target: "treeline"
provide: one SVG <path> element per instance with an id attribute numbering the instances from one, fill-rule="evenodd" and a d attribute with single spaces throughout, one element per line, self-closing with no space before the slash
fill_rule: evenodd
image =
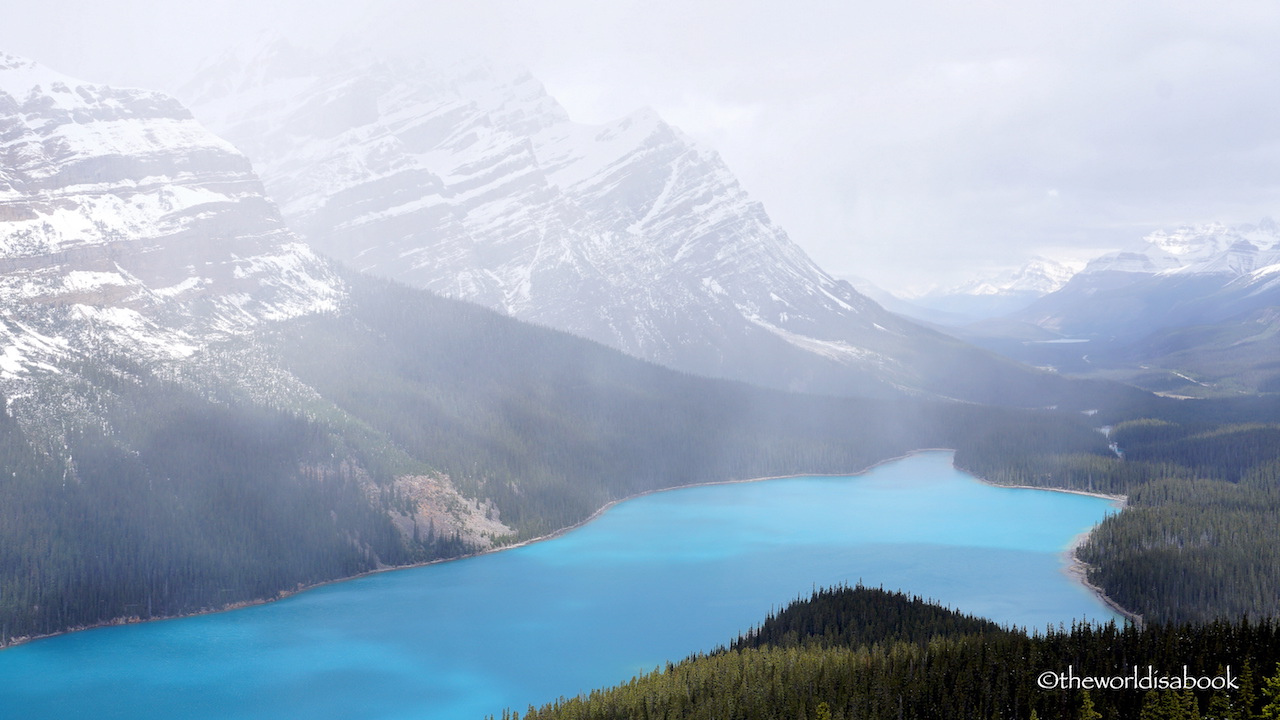
<path id="1" fill-rule="evenodd" d="M 728 648 L 661 668 L 616 687 L 502 716 L 506 720 L 561 720 L 785 718 L 893 720 L 975 718 L 1031 719 L 1252 720 L 1280 713 L 1280 631 L 1274 623 L 1218 622 L 1205 625 L 1074 626 L 1036 635 L 1005 629 L 897 594 L 858 587 L 817 592 L 810 600 L 794 603 Z M 1154 676 L 1219 679 L 1219 686 L 1230 680 L 1236 689 L 1087 689 L 1062 678 L 1147 676 L 1150 665 Z"/>
<path id="2" fill-rule="evenodd" d="M 1157 620 L 1186 621 L 1247 615 L 1255 618 L 1280 616 L 1280 488 L 1272 477 L 1264 482 L 1233 483 L 1219 480 L 1177 479 L 1148 483 L 1133 490 L 1127 510 L 1104 521 L 1080 550 L 1078 556 L 1090 565 L 1087 577 L 1121 605 Z"/>

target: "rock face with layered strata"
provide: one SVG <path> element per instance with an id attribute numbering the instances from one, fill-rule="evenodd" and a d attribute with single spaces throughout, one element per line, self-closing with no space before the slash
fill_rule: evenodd
<path id="1" fill-rule="evenodd" d="M 336 307 L 342 288 L 330 265 L 292 235 L 267 197 L 248 160 L 230 144 L 203 128 L 177 100 L 159 93 L 102 86 L 71 79 L 25 59 L 0 54 L 0 348 L 0 378 L 14 382 L 34 371 L 53 372 L 70 356 L 98 353 L 117 355 L 142 363 L 181 360 L 213 340 L 244 333 L 266 322 Z"/>

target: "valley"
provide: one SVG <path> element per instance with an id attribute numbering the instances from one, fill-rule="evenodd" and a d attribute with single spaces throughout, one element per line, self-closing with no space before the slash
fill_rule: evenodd
<path id="1" fill-rule="evenodd" d="M 65 665 L 87 665 L 86 687 L 138 683 L 138 704 L 171 715 L 188 679 L 146 684 L 169 671 L 142 647 L 171 638 L 193 658 L 212 651 L 194 628 L 218 627 L 214 641 L 236 649 L 250 632 L 264 658 L 306 647 L 307 626 L 263 620 L 337 601 L 341 611 L 316 622 L 332 648 L 306 661 L 284 686 L 253 690 L 242 715 L 290 706 L 338 668 L 379 688 L 398 683 L 374 647 L 409 623 L 428 623 L 409 644 L 425 647 L 457 608 L 475 610 L 463 630 L 503 620 L 502 632 L 484 643 L 464 632 L 422 674 L 456 679 L 496 714 L 505 703 L 549 702 L 717 647 L 805 589 L 861 582 L 848 568 L 862 567 L 913 594 L 978 556 L 992 569 L 941 583 L 935 599 L 1006 624 L 1040 625 L 1113 616 L 1057 568 L 1066 540 L 1097 524 L 1075 553 L 1090 583 L 1147 624 L 1205 628 L 1280 615 L 1280 396 L 1275 393 L 1276 226 L 1200 226 L 1148 235 L 1143 251 L 1101 256 L 1077 273 L 1048 261 L 1004 283 L 1023 288 L 1023 309 L 949 329 L 899 316 L 820 268 L 740 185 L 721 158 L 648 110 L 598 125 L 577 124 L 532 75 L 479 62 L 444 68 L 391 59 L 371 64 L 273 44 L 252 57 L 227 56 L 185 86 L 191 109 L 166 94 L 81 82 L 17 56 L 0 55 L 0 641 L 1 700 L 26 702 L 33 718 L 75 714 L 97 700 L 57 685 Z M 676 548 L 650 533 L 613 548 L 609 597 L 589 601 L 590 580 L 538 590 L 571 610 L 620 602 L 628 614 L 705 599 L 697 642 L 644 649 L 603 674 L 523 699 L 512 684 L 462 671 L 541 622 L 494 598 L 527 599 L 544 577 L 497 570 L 475 594 L 388 609 L 374 641 L 346 622 L 368 618 L 348 587 L 375 585 L 421 600 L 439 588 L 404 589 L 408 577 L 457 575 L 571 547 L 635 505 L 703 497 L 648 518 L 646 531 L 686 513 L 734 513 L 741 502 L 708 487 L 655 496 L 656 491 L 769 477 L 849 475 L 925 448 L 952 448 L 955 469 L 999 485 L 1127 496 L 1123 512 L 1091 515 L 1046 540 L 1044 516 L 899 477 L 882 482 L 888 505 L 863 497 L 839 506 L 880 512 L 846 524 L 815 494 L 797 507 L 771 497 L 742 530 L 696 523 Z M 711 619 L 746 593 L 723 589 L 764 565 L 778 584 L 717 626 Z M 812 540 L 818 544 L 738 566 L 709 565 L 766 539 Z M 346 717 L 367 701 L 367 687 L 353 681 L 312 698 Z M 225 707 L 237 682 L 187 664 L 209 707 Z M 965 543 L 951 516 L 981 513 L 995 536 Z M 200 614 L 199 618 L 48 638 L 74 629 Z M 635 634 L 690 634 L 691 626 L 657 615 Z M 1098 499 L 988 487 L 1000 497 L 1053 496 L 1056 508 Z M 676 577 L 617 568 L 646 551 L 653 566 L 688 571 Z M 1064 596 L 1085 604 L 1025 616 L 1016 611 Z M 625 623 L 613 616 L 583 622 L 587 635 Z M 955 308 L 954 318 L 1006 306 L 996 301 Z M 1068 643 L 1066 632 L 999 642 Z M 525 544 L 578 526 L 612 506 L 599 520 L 550 542 Z M 290 601 L 227 614 L 206 613 L 286 597 Z M 96 657 L 97 637 L 132 639 Z M 955 506 L 906 509 L 936 493 Z M 814 541 L 814 518 L 839 531 Z M 907 527 L 935 533 L 924 540 L 897 537 Z M 637 584 L 672 595 L 628 597 Z M 841 535 L 855 524 L 875 531 L 874 538 Z M 1046 584 L 1017 585 L 1052 565 Z M 544 620 L 552 636 L 575 615 Z M 848 563 L 810 568 L 809 555 Z M 919 636 L 896 657 L 917 658 Z M 914 546 L 956 547 L 925 557 Z M 950 601 L 946 583 L 970 588 Z"/>
<path id="2" fill-rule="evenodd" d="M 1173 397 L 1185 398 L 1245 396 L 1273 392 L 1276 386 L 1275 343 L 1276 272 L 1280 265 L 1280 237 L 1273 221 L 1265 219 L 1259 223 L 1233 226 L 1218 224 L 1193 225 L 1149 234 L 1134 249 L 1101 255 L 1055 284 L 1040 284 L 1040 292 L 1026 292 L 1016 279 L 1002 278 L 995 284 L 962 288 L 937 300 L 961 306 L 986 298 L 1006 303 L 1002 309 L 976 317 L 942 319 L 953 335 L 1003 355 L 1069 375 L 1119 381 Z M 1022 274 L 1032 274 L 1034 262 Z"/>

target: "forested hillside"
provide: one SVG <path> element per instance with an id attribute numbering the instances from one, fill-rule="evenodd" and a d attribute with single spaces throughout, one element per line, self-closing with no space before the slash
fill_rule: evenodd
<path id="1" fill-rule="evenodd" d="M 627 356 L 590 341 L 528 325 L 472 304 L 442 298 L 386 281 L 352 278 L 352 306 L 348 314 L 313 318 L 286 326 L 275 339 L 284 366 L 348 414 L 359 418 L 417 460 L 448 476 L 467 495 L 490 497 L 521 537 L 540 535 L 584 519 L 607 502 L 642 492 L 699 482 L 792 474 L 849 472 L 939 440 L 929 404 L 796 395 L 682 374 Z"/>
<path id="2" fill-rule="evenodd" d="M 1069 450 L 1039 442 L 1025 432 L 991 432 L 957 444 L 956 466 L 997 482 L 1129 495 L 1129 508 L 1103 522 L 1077 554 L 1090 565 L 1088 578 L 1122 606 L 1150 620 L 1171 621 L 1273 617 L 1280 612 L 1280 519 L 1280 403 L 1273 398 L 1252 398 L 1236 401 L 1161 401 L 1126 411 L 1147 416 L 1111 426 L 1108 438 L 1116 451 Z M 1250 422 L 1223 422 L 1230 417 Z"/>
<path id="3" fill-rule="evenodd" d="M 1280 710 L 1280 631 L 1274 623 L 1218 622 L 1205 625 L 1150 625 L 1145 628 L 1080 625 L 1032 635 L 1005 629 L 896 593 L 848 587 L 815 592 L 810 599 L 793 603 L 727 649 L 673 663 L 617 687 L 503 716 L 504 720 L 613 720 L 619 718 L 813 718 L 820 720 L 1000 718 L 1190 720 L 1194 718 L 1240 720 L 1275 717 Z M 1232 680 L 1237 689 L 1086 689 L 1060 686 L 1062 673 L 1082 677 L 1147 676 L 1149 665 L 1155 677 L 1187 677 Z"/>
<path id="4" fill-rule="evenodd" d="M 4 417 L 5 471 L 0 478 L 0 642 L 118 619 L 167 616 L 276 596 L 281 592 L 386 566 L 450 557 L 480 549 L 455 531 L 418 520 L 425 498 L 410 493 L 402 478 L 418 477 L 457 493 L 449 503 L 473 502 L 506 531 L 485 540 L 500 543 L 543 535 L 581 521 L 612 500 L 689 483 L 811 473 L 851 473 L 917 448 L 964 445 L 978 428 L 1010 428 L 1057 448 L 1106 451 L 1080 414 L 995 408 L 933 401 L 836 399 L 774 391 L 680 374 L 573 336 L 524 324 L 485 309 L 385 282 L 352 277 L 350 303 L 343 311 L 282 321 L 240 353 L 210 354 L 208 371 L 163 375 L 118 357 L 84 357 L 62 375 L 46 406 L 73 396 L 83 411 L 26 430 Z"/>

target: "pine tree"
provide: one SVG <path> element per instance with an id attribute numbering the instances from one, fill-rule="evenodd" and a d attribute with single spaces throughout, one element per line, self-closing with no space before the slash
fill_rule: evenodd
<path id="1" fill-rule="evenodd" d="M 1178 699 L 1182 715 L 1186 720 L 1201 720 L 1197 698 L 1192 690 L 1187 689 L 1178 695 Z"/>
<path id="2" fill-rule="evenodd" d="M 1239 691 L 1236 696 L 1237 708 L 1237 716 L 1242 720 L 1254 720 L 1253 708 L 1256 701 L 1254 677 L 1252 663 L 1246 657 L 1241 671 Z"/>
<path id="3" fill-rule="evenodd" d="M 1081 694 L 1081 706 L 1078 716 L 1079 720 L 1102 720 L 1102 715 L 1096 709 L 1091 696 L 1088 690 L 1083 690 Z"/>
<path id="4" fill-rule="evenodd" d="M 1219 690 L 1214 692 L 1210 699 L 1204 718 L 1204 720 L 1240 720 L 1239 716 L 1225 692 Z"/>
<path id="5" fill-rule="evenodd" d="M 1280 663 L 1277 663 L 1276 673 L 1263 681 L 1262 693 L 1266 703 L 1261 710 L 1260 715 L 1265 720 L 1280 720 Z"/>

